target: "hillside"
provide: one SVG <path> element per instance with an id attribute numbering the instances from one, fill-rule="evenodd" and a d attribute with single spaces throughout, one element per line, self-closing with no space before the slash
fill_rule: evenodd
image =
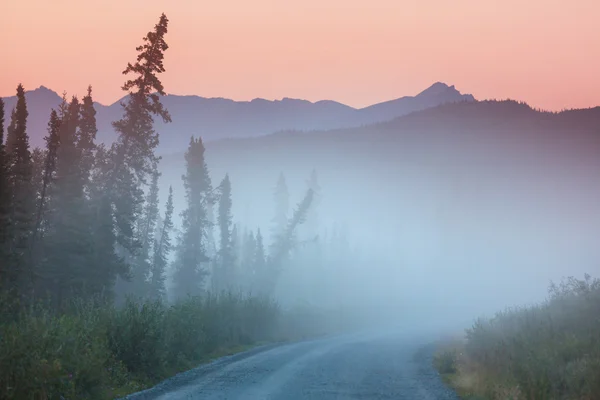
<path id="1" fill-rule="evenodd" d="M 234 137 L 252 137 L 290 129 L 304 131 L 329 129 L 358 126 L 387 120 L 419 110 L 449 102 L 474 100 L 470 94 L 462 94 L 453 87 L 439 82 L 415 96 L 407 96 L 361 109 L 356 109 L 334 101 L 325 101 L 311 102 L 304 100 L 286 98 L 273 101 L 258 98 L 248 102 L 217 98 L 205 98 L 197 96 L 168 95 L 163 98 L 163 102 L 172 115 L 173 122 L 167 125 L 157 120 L 156 127 L 162 138 L 159 152 L 166 153 L 177 151 L 186 147 L 191 135 L 201 135 L 208 141 Z M 62 96 L 43 86 L 26 93 L 30 116 L 28 128 L 33 146 L 41 146 L 45 135 L 50 109 L 58 107 Z M 119 101 L 109 106 L 96 103 L 97 116 L 99 132 L 98 139 L 103 142 L 111 142 L 115 136 L 110 123 L 120 118 L 122 110 Z M 15 106 L 15 96 L 5 98 L 7 114 Z"/>
<path id="2" fill-rule="evenodd" d="M 406 270 L 403 279 L 412 282 L 408 292 L 425 284 L 433 276 L 464 288 L 472 298 L 448 299 L 431 297 L 427 300 L 464 308 L 470 318 L 482 310 L 477 296 L 502 299 L 502 304 L 486 304 L 487 310 L 506 306 L 506 290 L 515 293 L 515 302 L 525 303 L 544 295 L 546 281 L 534 288 L 530 282 L 542 267 L 549 277 L 570 268 L 585 271 L 600 258 L 597 243 L 592 239 L 600 235 L 600 181 L 596 178 L 600 165 L 600 108 L 553 113 L 541 112 L 513 101 L 487 101 L 449 104 L 404 116 L 388 122 L 358 128 L 313 132 L 302 134 L 282 133 L 256 138 L 223 140 L 207 143 L 207 161 L 216 183 L 228 171 L 234 192 L 234 215 L 252 229 L 269 220 L 273 213 L 272 192 L 279 172 L 285 173 L 294 205 L 301 197 L 311 170 L 316 168 L 323 191 L 318 212 L 324 234 L 337 224 L 347 223 L 353 240 L 396 254 L 400 270 L 407 268 L 415 275 L 408 279 Z M 173 184 L 175 192 L 181 194 L 182 152 L 165 157 L 161 165 L 164 184 Z M 499 269 L 511 269 L 500 279 L 492 272 Z M 179 197 L 176 206 L 181 207 L 184 199 Z"/>

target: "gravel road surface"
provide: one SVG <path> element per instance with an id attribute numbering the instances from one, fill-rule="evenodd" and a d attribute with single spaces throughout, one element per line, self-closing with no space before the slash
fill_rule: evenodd
<path id="1" fill-rule="evenodd" d="M 217 360 L 171 378 L 148 390 L 131 395 L 126 398 L 132 400 L 234 399 L 261 400 L 294 400 L 307 399 L 326 400 L 359 399 L 458 400 L 457 396 L 445 386 L 431 364 L 432 349 L 425 336 L 393 332 L 356 334 L 332 337 L 290 344 L 266 346 Z"/>

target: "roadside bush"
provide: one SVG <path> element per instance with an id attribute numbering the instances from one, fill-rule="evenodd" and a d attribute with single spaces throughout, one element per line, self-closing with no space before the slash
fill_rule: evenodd
<path id="1" fill-rule="evenodd" d="M 433 360 L 434 366 L 441 374 L 452 374 L 457 372 L 457 349 L 451 349 L 449 350 L 445 350 L 440 353 L 435 355 Z"/>
<path id="2" fill-rule="evenodd" d="M 466 333 L 464 348 L 465 358 L 458 361 L 455 383 L 457 387 L 466 382 L 462 389 L 470 386 L 477 393 L 491 399 L 595 399 L 600 397 L 600 281 L 587 275 L 582 281 L 571 277 L 557 285 L 550 285 L 548 299 L 540 305 L 506 310 L 489 319 L 478 319 Z M 435 366 L 440 370 L 448 365 L 441 362 Z M 506 395 L 509 387 L 511 395 Z M 476 379 L 467 378 L 475 375 Z"/>
<path id="3" fill-rule="evenodd" d="M 164 376 L 168 348 L 165 341 L 165 332 L 167 328 L 165 321 L 166 306 L 159 302 L 151 302 L 139 303 L 128 299 L 122 309 L 112 310 L 111 317 L 108 321 L 107 331 L 110 350 L 114 356 L 124 364 L 127 369 L 136 375 L 146 377 L 152 381 Z"/>
<path id="4" fill-rule="evenodd" d="M 220 352 L 224 352 L 265 341 L 273 340 L 279 319 L 279 308 L 269 299 L 223 293 L 186 299 L 169 306 L 159 302 L 140 302 L 129 300 L 120 308 L 79 303 L 75 304 L 63 315 L 53 314 L 42 307 L 17 314 L 8 319 L 3 313 L 0 325 L 0 399 L 112 399 L 143 388 L 178 372 L 191 368 Z"/>
<path id="5" fill-rule="evenodd" d="M 0 329 L 0 399 L 38 399 L 57 398 L 59 394 L 68 399 L 104 398 L 109 395 L 109 389 L 106 383 L 112 381 L 118 382 L 126 373 L 125 369 L 108 348 L 105 320 L 106 315 L 100 310 L 89 310 L 73 315 L 54 316 L 43 310 L 32 311 L 19 315 L 15 321 L 2 323 Z"/>

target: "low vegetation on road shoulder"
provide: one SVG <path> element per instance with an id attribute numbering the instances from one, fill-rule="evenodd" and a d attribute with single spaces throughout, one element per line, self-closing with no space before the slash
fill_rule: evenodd
<path id="1" fill-rule="evenodd" d="M 434 366 L 446 382 L 464 399 L 509 400 L 542 399 L 569 399 L 588 400 L 600 398 L 600 312 L 600 280 L 587 276 L 582 280 L 570 278 L 557 285 L 550 285 L 548 299 L 539 305 L 507 310 L 490 319 L 479 318 L 462 338 L 441 343 L 434 358 Z"/>
<path id="2" fill-rule="evenodd" d="M 123 307 L 95 306 L 91 304 L 78 304 L 65 314 L 55 314 L 42 307 L 22 312 L 18 316 L 4 317 L 0 325 L 0 399 L 49 399 L 62 397 L 66 399 L 110 399 L 141 390 L 168 377 L 220 356 L 242 351 L 259 344 L 279 339 L 279 322 L 281 314 L 278 306 L 269 299 L 229 294 L 191 297 L 171 305 L 155 302 L 142 302 L 128 301 Z"/>

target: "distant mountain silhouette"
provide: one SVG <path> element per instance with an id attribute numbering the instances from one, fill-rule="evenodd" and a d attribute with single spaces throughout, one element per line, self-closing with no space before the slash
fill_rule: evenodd
<path id="1" fill-rule="evenodd" d="M 452 86 L 438 82 L 415 96 L 408 96 L 358 109 L 330 100 L 312 102 L 304 100 L 285 98 L 273 101 L 258 98 L 251 101 L 236 101 L 220 98 L 207 98 L 196 96 L 167 95 L 162 100 L 172 116 L 173 122 L 167 125 L 158 120 L 155 127 L 161 136 L 160 153 L 178 152 L 186 148 L 191 135 L 200 136 L 206 141 L 228 138 L 250 137 L 259 136 L 286 130 L 307 131 L 354 127 L 388 120 L 416 111 L 450 102 L 473 101 L 473 96 L 469 94 L 462 94 Z M 29 114 L 28 130 L 33 146 L 42 146 L 47 127 L 50 109 L 58 107 L 61 101 L 61 96 L 48 88 L 42 86 L 34 90 L 26 92 Z M 122 109 L 119 101 L 107 107 L 96 102 L 97 117 L 99 132 L 98 139 L 103 142 L 111 142 L 115 136 L 110 123 L 121 117 Z M 5 98 L 7 118 L 16 103 L 16 96 Z"/>

